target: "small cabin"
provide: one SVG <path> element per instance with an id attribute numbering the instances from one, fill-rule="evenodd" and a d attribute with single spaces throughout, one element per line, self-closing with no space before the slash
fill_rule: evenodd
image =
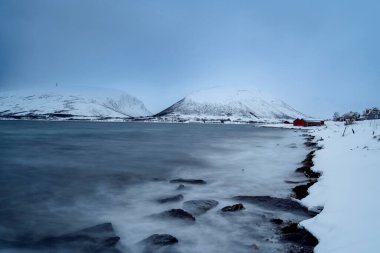
<path id="1" fill-rule="evenodd" d="M 301 126 L 305 127 L 314 126 L 320 126 L 324 125 L 324 121 L 322 120 L 317 120 L 301 119 L 298 118 L 293 121 L 293 126 Z"/>

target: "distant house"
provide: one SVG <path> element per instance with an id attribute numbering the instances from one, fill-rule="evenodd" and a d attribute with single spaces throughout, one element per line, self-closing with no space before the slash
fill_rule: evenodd
<path id="1" fill-rule="evenodd" d="M 301 126 L 305 127 L 314 126 L 320 126 L 324 125 L 324 121 L 322 120 L 316 120 L 304 119 L 300 119 L 298 118 L 294 120 L 293 123 L 294 126 Z"/>
<path id="2" fill-rule="evenodd" d="M 380 110 L 377 108 L 375 107 L 371 109 L 366 109 L 364 113 L 364 115 L 365 119 L 369 120 L 380 119 Z"/>

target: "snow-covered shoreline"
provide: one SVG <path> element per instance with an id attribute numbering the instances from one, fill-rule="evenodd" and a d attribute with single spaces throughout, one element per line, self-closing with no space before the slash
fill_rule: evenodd
<path id="1" fill-rule="evenodd" d="M 267 125 L 267 127 L 280 127 L 296 129 L 306 129 L 318 142 L 318 146 L 323 147 L 315 151 L 312 170 L 322 174 L 318 181 L 308 189 L 309 195 L 300 201 L 311 210 L 323 206 L 322 212 L 313 218 L 304 221 L 300 224 L 313 234 L 319 241 L 313 252 L 318 253 L 324 253 L 328 252 L 337 253 L 377 252 L 380 247 L 380 243 L 377 239 L 380 235 L 378 228 L 380 224 L 378 216 L 380 185 L 378 181 L 380 174 L 379 166 L 380 162 L 380 120 L 375 121 L 363 121 L 347 126 L 340 122 L 327 122 L 325 127 L 297 128 L 287 125 Z"/>
<path id="2" fill-rule="evenodd" d="M 380 160 L 380 121 L 364 121 L 348 126 L 343 137 L 345 126 L 340 122 L 329 122 L 326 127 L 315 128 L 309 132 L 318 139 L 322 138 L 318 145 L 323 145 L 323 149 L 316 151 L 313 170 L 323 173 L 318 182 L 309 188 L 309 195 L 300 202 L 310 208 L 317 206 L 324 206 L 323 212 L 313 218 L 300 223 L 318 238 L 319 243 L 315 249 L 316 253 L 332 252 L 337 253 L 377 252 L 380 245 L 377 239 L 380 235 L 378 228 L 380 224 L 378 216 L 380 185 L 378 181 L 380 174 L 379 168 Z"/>

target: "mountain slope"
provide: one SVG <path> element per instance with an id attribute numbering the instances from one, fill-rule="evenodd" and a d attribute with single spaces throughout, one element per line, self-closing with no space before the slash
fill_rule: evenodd
<path id="1" fill-rule="evenodd" d="M 163 111 L 155 115 L 156 117 L 172 118 L 176 118 L 182 121 L 185 120 L 195 121 L 200 120 L 218 120 L 225 119 L 233 121 L 254 121 L 258 122 L 277 121 L 287 119 L 291 119 L 299 117 L 305 117 L 305 115 L 294 109 L 281 100 L 273 98 L 258 91 L 254 92 L 243 90 L 237 90 L 221 88 L 213 88 L 206 90 L 198 91 L 182 99 Z"/>
<path id="2" fill-rule="evenodd" d="M 122 91 L 101 88 L 85 87 L 55 87 L 42 90 L 33 90 L 31 89 L 0 92 L 0 117 L 19 118 L 41 118 L 52 119 L 56 118 L 81 119 L 128 118 L 126 117 L 146 116 L 151 114 L 141 101 L 134 97 Z"/>

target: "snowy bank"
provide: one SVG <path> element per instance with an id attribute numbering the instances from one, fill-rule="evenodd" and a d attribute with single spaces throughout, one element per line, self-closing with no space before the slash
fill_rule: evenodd
<path id="1" fill-rule="evenodd" d="M 339 122 L 328 122 L 326 127 L 311 128 L 310 133 L 316 136 L 316 139 L 323 139 L 318 144 L 323 146 L 323 149 L 316 151 L 313 170 L 323 173 L 316 184 L 309 188 L 309 195 L 301 202 L 310 208 L 324 206 L 323 212 L 311 219 L 303 221 L 301 224 L 318 238 L 319 243 L 315 249 L 315 253 L 338 253 L 379 252 L 380 246 L 380 233 L 379 229 L 380 225 L 379 214 L 380 203 L 379 199 L 380 189 L 380 120 L 376 121 L 363 121 L 347 127 L 344 136 L 342 135 L 346 126 Z"/>

